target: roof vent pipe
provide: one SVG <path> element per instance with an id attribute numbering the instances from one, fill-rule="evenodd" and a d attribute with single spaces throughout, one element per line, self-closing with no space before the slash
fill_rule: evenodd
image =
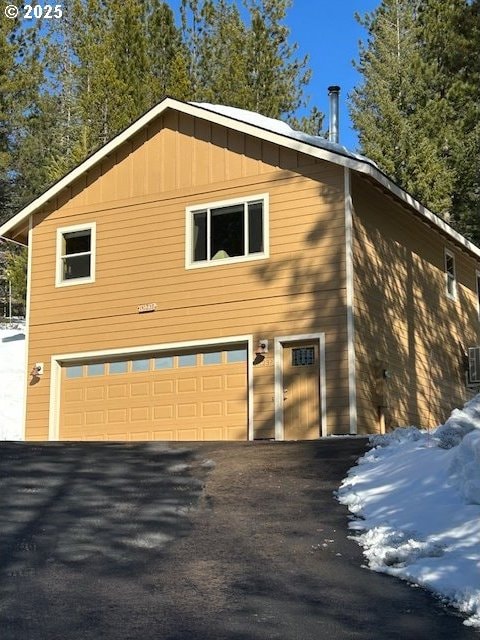
<path id="1" fill-rule="evenodd" d="M 328 87 L 328 92 L 330 103 L 329 133 L 328 137 L 329 141 L 335 143 L 339 144 L 339 99 L 340 87 L 335 85 Z"/>

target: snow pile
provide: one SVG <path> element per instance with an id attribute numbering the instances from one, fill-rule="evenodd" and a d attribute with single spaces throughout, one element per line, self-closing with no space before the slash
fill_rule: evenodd
<path id="1" fill-rule="evenodd" d="M 349 527 L 357 532 L 355 538 L 364 548 L 364 553 L 371 569 L 391 574 L 430 589 L 468 615 L 467 624 L 480 627 L 480 394 L 460 410 L 455 410 L 447 422 L 431 434 L 412 427 L 397 429 L 392 434 L 371 437 L 372 449 L 358 461 L 358 465 L 351 470 L 338 491 L 339 501 L 347 506 L 355 516 Z"/>
<path id="2" fill-rule="evenodd" d="M 256 126 L 273 133 L 277 133 L 310 145 L 359 160 L 363 162 L 367 162 L 378 169 L 378 165 L 367 157 L 355 153 L 349 150 L 344 146 L 330 141 L 320 136 L 315 136 L 299 131 L 292 129 L 286 122 L 272 118 L 250 111 L 234 107 L 207 103 L 198 103 L 192 102 L 191 104 L 216 113 Z"/>
<path id="3" fill-rule="evenodd" d="M 23 328 L 13 329 L 0 328 L 0 440 L 23 440 L 23 414 L 25 378 L 25 334 Z"/>
<path id="4" fill-rule="evenodd" d="M 475 396 L 473 399 L 466 403 L 462 409 L 455 409 L 444 425 L 438 427 L 435 432 L 435 436 L 439 441 L 440 447 L 449 448 L 459 445 L 466 434 L 476 429 L 480 429 L 480 405 L 479 396 Z"/>

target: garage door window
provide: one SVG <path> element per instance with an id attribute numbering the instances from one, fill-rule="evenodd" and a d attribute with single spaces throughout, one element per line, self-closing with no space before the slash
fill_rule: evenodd
<path id="1" fill-rule="evenodd" d="M 178 363 L 179 367 L 183 367 L 194 366 L 196 365 L 196 355 L 194 354 L 189 354 L 185 355 L 180 355 L 178 358 Z"/>
<path id="2" fill-rule="evenodd" d="M 112 374 L 117 374 L 126 373 L 128 369 L 128 362 L 124 361 L 120 361 L 118 362 L 114 362 L 110 363 L 109 368 L 109 373 Z"/>
<path id="3" fill-rule="evenodd" d="M 133 360 L 132 363 L 132 371 L 135 372 L 139 372 L 148 371 L 149 369 L 150 360 L 148 359 L 141 359 L 137 360 Z"/>
<path id="4" fill-rule="evenodd" d="M 87 375 L 90 376 L 99 376 L 104 375 L 105 370 L 105 366 L 102 362 L 101 364 L 92 364 L 88 365 L 87 370 Z"/>
<path id="5" fill-rule="evenodd" d="M 229 351 L 227 353 L 227 362 L 231 363 L 243 361 L 246 361 L 246 355 L 247 353 L 245 349 L 239 349 L 241 350 L 237 350 Z"/>
<path id="6" fill-rule="evenodd" d="M 220 352 L 213 352 L 211 353 L 204 353 L 203 356 L 203 364 L 207 365 L 220 364 L 222 360 L 222 353 Z"/>
<path id="7" fill-rule="evenodd" d="M 159 370 L 162 369 L 169 369 L 173 368 L 173 357 L 171 356 L 165 356 L 167 357 L 163 357 L 157 358 L 155 360 L 155 369 Z"/>
<path id="8" fill-rule="evenodd" d="M 83 375 L 83 367 L 81 366 L 69 366 L 67 367 L 66 368 L 66 377 L 71 379 L 76 378 L 82 377 Z"/>

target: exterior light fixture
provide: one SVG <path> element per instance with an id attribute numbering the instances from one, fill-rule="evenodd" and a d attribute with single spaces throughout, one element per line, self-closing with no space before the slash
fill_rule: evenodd
<path id="1" fill-rule="evenodd" d="M 258 343 L 257 347 L 255 350 L 255 355 L 258 356 L 263 356 L 268 353 L 268 340 L 264 339 L 260 339 Z"/>

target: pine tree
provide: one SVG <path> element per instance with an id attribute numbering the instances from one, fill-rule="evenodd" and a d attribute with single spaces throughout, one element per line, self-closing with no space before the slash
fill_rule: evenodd
<path id="1" fill-rule="evenodd" d="M 283 23 L 292 0 L 245 0 L 250 14 L 251 25 L 245 47 L 247 75 L 246 82 L 249 88 L 248 104 L 247 108 L 271 117 L 292 116 L 303 103 L 303 92 L 312 74 L 308 68 L 308 55 L 300 60 L 294 57 L 299 46 L 289 43 L 289 28 Z"/>
<path id="2" fill-rule="evenodd" d="M 424 55 L 421 48 L 421 35 L 417 0 L 384 0 L 373 13 L 358 19 L 368 32 L 368 43 L 360 46 L 360 61 L 357 67 L 363 77 L 363 84 L 355 89 L 351 97 L 351 117 L 359 133 L 359 138 L 362 152 L 379 164 L 384 171 L 419 200 L 438 213 L 448 216 L 451 206 L 454 174 L 446 159 L 446 154 L 453 133 L 451 123 L 451 107 L 445 97 L 431 88 L 438 85 L 437 69 Z"/>
<path id="3" fill-rule="evenodd" d="M 166 2 L 158 0 L 152 0 L 146 19 L 146 34 L 149 76 L 149 102 L 151 106 L 166 96 L 174 97 L 180 100 L 189 100 L 192 95 L 192 89 L 188 66 L 188 54 L 187 49 L 182 40 L 181 30 L 176 26 L 173 12 Z"/>
<path id="4" fill-rule="evenodd" d="M 363 84 L 355 89 L 351 97 L 352 118 L 358 130 L 362 151 L 374 160 L 392 177 L 427 206 L 448 219 L 470 238 L 480 241 L 479 201 L 480 197 L 480 94 L 479 51 L 480 43 L 480 0 L 384 0 L 376 11 L 359 19 L 368 31 L 368 43 L 361 45 L 358 69 L 363 75 Z"/>

